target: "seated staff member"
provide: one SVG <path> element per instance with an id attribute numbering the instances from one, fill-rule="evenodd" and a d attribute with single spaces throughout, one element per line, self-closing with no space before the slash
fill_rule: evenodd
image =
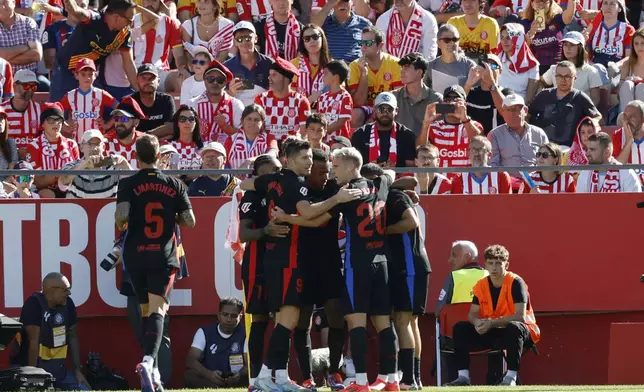
<path id="1" fill-rule="evenodd" d="M 512 386 L 516 385 L 516 380 L 524 347 L 530 347 L 540 341 L 540 330 L 537 325 L 530 299 L 527 285 L 520 276 L 509 271 L 509 251 L 501 245 L 491 245 L 484 252 L 486 270 L 489 272 L 489 276 L 478 281 L 474 286 L 472 303 L 467 321 L 456 323 L 453 331 L 455 358 L 458 369 L 458 378 L 444 386 L 470 386 L 469 367 L 470 352 L 475 348 L 493 348 L 496 342 L 500 342 L 502 347 L 507 353 L 506 358 L 508 371 L 499 385 Z"/>

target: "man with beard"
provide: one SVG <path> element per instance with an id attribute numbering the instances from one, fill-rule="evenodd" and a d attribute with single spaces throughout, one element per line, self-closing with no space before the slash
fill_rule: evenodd
<path id="1" fill-rule="evenodd" d="M 306 283 L 301 265 L 305 260 L 301 257 L 304 245 L 299 234 L 301 229 L 299 225 L 293 224 L 288 234 L 283 238 L 267 238 L 264 258 L 265 274 L 267 285 L 268 311 L 276 313 L 276 325 L 269 343 L 266 361 L 254 383 L 254 387 L 266 392 L 306 390 L 290 381 L 286 368 L 289 356 L 289 343 L 291 332 L 297 327 L 300 316 L 300 308 L 303 302 L 302 294 Z M 281 172 L 244 180 L 241 185 L 242 190 L 255 190 L 266 197 L 268 208 L 268 218 L 273 219 L 273 209 L 278 208 L 287 214 L 299 213 L 304 219 L 310 219 L 326 213 L 337 205 L 358 198 L 362 191 L 342 189 L 332 197 L 321 202 L 311 204 L 308 193 L 308 187 L 300 177 L 310 175 L 312 164 L 312 152 L 308 142 L 296 139 L 287 143 L 286 152 L 287 168 Z M 276 380 L 272 381 L 271 368 L 275 370 Z"/>
<path id="2" fill-rule="evenodd" d="M 582 170 L 577 181 L 577 193 L 601 193 L 624 192 L 642 192 L 642 186 L 637 175 L 633 169 L 620 169 L 620 163 L 612 157 L 613 147 L 613 143 L 611 137 L 607 134 L 603 132 L 599 132 L 588 137 L 587 147 L 588 165 L 616 165 L 615 169 L 605 170 Z"/>
<path id="3" fill-rule="evenodd" d="M 229 135 L 233 135 L 241 127 L 241 116 L 244 109 L 244 105 L 239 99 L 232 97 L 224 91 L 225 86 L 232 81 L 233 77 L 232 73 L 222 64 L 218 60 L 213 60 L 204 73 L 204 80 L 206 89 L 205 93 L 190 101 L 189 105 L 197 111 L 200 123 L 201 138 L 204 143 L 208 143 L 214 141 L 224 144 Z"/>
<path id="4" fill-rule="evenodd" d="M 397 113 L 397 102 L 395 96 L 389 92 L 382 92 L 375 100 L 375 122 L 367 124 L 355 131 L 351 139 L 351 144 L 360 152 L 365 163 L 376 163 L 385 168 L 414 166 L 416 135 L 408 128 L 393 120 Z M 375 143 L 370 142 L 375 139 Z"/>
<path id="5" fill-rule="evenodd" d="M 8 126 L 7 133 L 16 143 L 21 160 L 25 158 L 26 148 L 37 135 L 41 110 L 41 105 L 32 100 L 35 92 L 38 87 L 38 80 L 36 75 L 33 71 L 27 70 L 19 70 L 14 76 L 14 96 L 8 100 L 2 103 L 2 110 L 6 113 Z"/>
<path id="6" fill-rule="evenodd" d="M 141 39 L 135 40 L 133 44 L 134 58 L 137 67 L 150 62 L 159 71 L 159 90 L 169 92 L 179 92 L 184 79 L 190 77 L 187 61 L 184 52 L 181 38 L 179 21 L 162 13 L 162 8 L 167 9 L 160 0 L 143 0 L 142 6 L 158 16 L 158 20 L 152 19 L 150 13 L 137 13 L 134 18 L 133 25 L 133 30 L 140 29 Z M 170 50 L 178 70 L 171 70 L 169 62 Z"/>
<path id="7" fill-rule="evenodd" d="M 510 175 L 506 172 L 490 172 L 483 171 L 479 172 L 457 174 L 452 181 L 452 194 L 512 194 L 512 188 Z M 469 142 L 469 157 L 472 167 L 489 167 L 488 163 L 492 153 L 492 146 L 490 141 L 484 136 L 476 136 Z"/>
<path id="8" fill-rule="evenodd" d="M 640 100 L 633 100 L 627 104 L 623 113 L 624 119 L 622 128 L 616 131 L 612 136 L 614 150 L 613 155 L 618 161 L 624 164 L 630 163 L 637 164 L 644 164 L 644 143 L 641 142 L 644 138 L 644 102 Z M 638 174 L 641 182 L 644 184 L 644 172 L 638 168 Z"/>
<path id="9" fill-rule="evenodd" d="M 418 187 L 415 191 L 419 194 L 447 194 L 451 193 L 452 187 L 452 182 L 444 175 L 439 173 L 419 172 L 415 174 L 418 181 Z M 416 148 L 416 157 L 415 161 L 416 167 L 428 167 L 435 168 L 439 167 L 440 159 L 439 154 L 439 150 L 435 145 L 429 144 L 421 145 Z"/>
<path id="10" fill-rule="evenodd" d="M 138 163 L 136 157 L 135 143 L 144 133 L 137 130 L 140 120 L 146 118 L 139 104 L 131 97 L 125 97 L 111 113 L 112 119 L 114 122 L 114 131 L 109 132 L 106 136 L 107 140 L 106 145 L 106 153 L 109 155 L 118 155 L 122 156 L 129 162 L 131 167 L 138 168 Z"/>
<path id="11" fill-rule="evenodd" d="M 147 118 L 141 120 L 137 128 L 142 132 L 147 132 L 172 121 L 172 117 L 175 112 L 175 103 L 173 97 L 169 95 L 158 91 L 161 80 L 157 68 L 149 62 L 140 66 L 137 71 L 137 81 L 138 91 L 131 96 L 140 106 Z"/>
<path id="12" fill-rule="evenodd" d="M 273 12 L 266 18 L 254 24 L 257 32 L 259 51 L 274 59 L 280 57 L 288 61 L 290 61 L 296 57 L 301 33 L 303 26 L 295 17 L 292 11 L 293 0 L 269 0 Z"/>

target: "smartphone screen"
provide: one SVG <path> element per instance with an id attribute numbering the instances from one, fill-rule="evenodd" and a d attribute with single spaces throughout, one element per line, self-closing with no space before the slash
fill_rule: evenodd
<path id="1" fill-rule="evenodd" d="M 436 112 L 439 114 L 455 113 L 455 105 L 453 104 L 448 104 L 440 103 L 436 105 Z"/>
<path id="2" fill-rule="evenodd" d="M 245 90 L 252 90 L 254 87 L 254 82 L 251 80 L 245 79 L 243 80 L 242 81 L 242 86 L 238 89 Z"/>
<path id="3" fill-rule="evenodd" d="M 114 165 L 114 159 L 111 157 L 104 157 L 97 165 L 97 167 L 105 167 Z"/>
<path id="4" fill-rule="evenodd" d="M 543 10 L 535 10 L 534 15 L 534 20 L 537 24 L 537 31 L 541 31 L 545 30 L 545 10 L 541 9 Z"/>

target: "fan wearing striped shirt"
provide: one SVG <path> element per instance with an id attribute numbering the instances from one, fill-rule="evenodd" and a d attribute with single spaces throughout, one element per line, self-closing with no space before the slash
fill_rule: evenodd
<path id="1" fill-rule="evenodd" d="M 506 172 L 493 172 L 479 171 L 481 172 L 464 173 L 456 175 L 452 181 L 452 194 L 467 194 L 471 195 L 490 194 L 512 194 L 511 176 Z M 492 147 L 490 141 L 484 136 L 477 136 L 472 138 L 469 144 L 469 157 L 472 167 L 480 167 L 478 168 L 490 167 L 489 162 L 492 151 Z"/>
<path id="2" fill-rule="evenodd" d="M 73 131 L 72 137 L 77 143 L 81 143 L 81 138 L 85 131 L 92 129 L 96 129 L 103 130 L 103 116 L 107 107 L 109 111 L 116 105 L 116 101 L 112 95 L 105 90 L 92 86 L 98 74 L 94 61 L 88 58 L 82 58 L 77 63 L 74 75 L 78 81 L 79 87 L 68 92 L 61 101 L 63 109 L 68 115 L 69 118 L 68 123 Z"/>
<path id="3" fill-rule="evenodd" d="M 521 173 L 524 178 L 524 183 L 519 193 L 576 193 L 576 184 L 574 176 L 570 172 L 538 170 L 530 173 L 525 172 Z M 555 143 L 546 143 L 540 146 L 536 154 L 537 160 L 537 166 L 552 166 L 561 165 L 563 154 L 560 146 Z"/>

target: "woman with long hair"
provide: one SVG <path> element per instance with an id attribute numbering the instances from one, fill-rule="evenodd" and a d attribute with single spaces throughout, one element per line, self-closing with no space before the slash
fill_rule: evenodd
<path id="1" fill-rule="evenodd" d="M 588 33 L 588 40 L 593 63 L 602 65 L 607 68 L 609 62 L 618 62 L 623 59 L 630 56 L 631 52 L 630 48 L 635 28 L 629 24 L 626 15 L 626 7 L 622 0 L 603 0 L 601 7 L 601 17 L 598 17 L 590 23 L 587 29 Z"/>
<path id="2" fill-rule="evenodd" d="M 267 154 L 273 154 L 276 158 L 278 155 L 278 144 L 275 138 L 265 130 L 266 115 L 264 109 L 260 106 L 256 104 L 251 104 L 244 109 L 241 119 L 242 125 L 241 129 L 226 140 L 225 144 L 225 148 L 228 153 L 228 166 L 233 169 L 242 168 L 249 168 L 254 158 L 260 155 Z"/>
<path id="3" fill-rule="evenodd" d="M 644 66 L 644 27 L 634 33 L 632 40 L 632 49 L 629 57 L 621 61 L 620 72 L 620 86 L 619 90 L 620 112 L 623 112 L 627 104 L 633 100 L 644 100 Z"/>
<path id="4" fill-rule="evenodd" d="M 576 190 L 575 179 L 570 173 L 557 170 L 538 170 L 531 173 L 522 173 L 525 184 L 530 193 L 575 193 Z M 545 143 L 539 147 L 536 154 L 537 160 L 537 167 L 542 166 L 556 166 L 561 165 L 563 154 L 559 145 L 555 143 Z M 525 191 L 522 193 L 529 193 Z"/>
<path id="5" fill-rule="evenodd" d="M 184 46 L 189 54 L 193 53 L 193 46 L 204 46 L 209 50 L 213 57 L 223 63 L 227 58 L 231 48 L 233 48 L 233 32 L 234 22 L 226 18 L 221 14 L 224 10 L 222 0 L 198 0 L 197 5 L 197 15 L 182 24 L 181 33 Z"/>
<path id="6" fill-rule="evenodd" d="M 576 8 L 575 7 L 576 1 L 569 1 L 565 12 L 555 0 L 532 0 L 527 2 L 526 6 L 523 12 L 521 22 L 527 32 L 526 36 L 532 50 L 540 64 L 539 74 L 545 73 L 550 67 L 560 61 L 561 49 L 561 43 L 566 25 L 572 22 Z"/>
<path id="7" fill-rule="evenodd" d="M 172 118 L 173 128 L 173 136 L 170 143 L 177 151 L 179 157 L 178 170 L 189 169 L 200 169 L 202 161 L 199 151 L 203 146 L 200 131 L 199 119 L 195 109 L 187 105 L 181 105 Z"/>
<path id="8" fill-rule="evenodd" d="M 573 31 L 565 34 L 562 47 L 561 56 L 562 60 L 567 60 L 573 63 L 577 70 L 577 75 L 573 87 L 587 94 L 596 106 L 599 104 L 601 95 L 600 88 L 603 84 L 599 70 L 588 63 L 588 55 L 585 49 L 585 40 L 583 36 L 580 32 Z M 557 87 L 557 82 L 555 77 L 556 65 L 552 65 L 549 70 L 542 75 L 541 81 L 544 86 L 549 87 Z"/>
<path id="9" fill-rule="evenodd" d="M 501 40 L 498 51 L 498 55 L 501 61 L 502 70 L 498 80 L 499 85 L 505 88 L 510 88 L 517 94 L 523 97 L 526 104 L 529 104 L 535 96 L 538 86 L 539 74 L 539 63 L 528 45 L 523 25 L 516 23 L 507 23 L 501 27 Z"/>
<path id="10" fill-rule="evenodd" d="M 321 27 L 314 24 L 307 24 L 302 30 L 298 50 L 298 55 L 291 61 L 299 70 L 299 76 L 295 76 L 293 82 L 293 86 L 302 94 L 308 97 L 310 103 L 313 105 L 322 93 L 324 89 L 323 79 L 324 69 L 325 65 L 331 61 L 331 57 L 329 53 L 327 40 L 324 32 Z"/>
<path id="11" fill-rule="evenodd" d="M 13 139 L 9 138 L 8 131 L 8 122 L 6 113 L 0 108 L 0 170 L 13 169 L 18 160 L 18 152 L 16 143 Z M 4 180 L 4 177 L 0 177 L 0 181 Z"/>

